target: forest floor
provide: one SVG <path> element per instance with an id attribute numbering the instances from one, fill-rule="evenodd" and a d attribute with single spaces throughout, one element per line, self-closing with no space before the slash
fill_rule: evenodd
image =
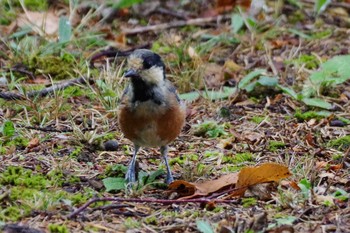
<path id="1" fill-rule="evenodd" d="M 350 226 L 350 127 L 350 57 L 350 1 L 333 1 L 327 5 L 326 1 L 253 1 L 252 5 L 233 6 L 237 1 L 146 1 L 138 5 L 135 1 L 120 1 L 127 5 L 100 4 L 98 0 L 81 3 L 58 1 L 49 5 L 46 1 L 27 1 L 25 6 L 18 1 L 4 4 L 4 9 L 0 9 L 0 212 L 0 229 L 6 232 L 261 232 L 349 232 Z M 167 77 L 174 83 L 187 106 L 186 124 L 180 136 L 170 145 L 169 158 L 175 179 L 191 182 L 201 182 L 215 179 L 223 175 L 237 172 L 246 167 L 272 162 L 287 166 L 292 175 L 278 183 L 252 187 L 241 197 L 235 197 L 231 203 L 220 203 L 218 196 L 206 204 L 190 201 L 176 202 L 176 197 L 170 197 L 164 182 L 164 167 L 158 148 L 141 148 L 138 159 L 140 185 L 127 191 L 122 180 L 132 155 L 133 145 L 119 130 L 116 111 L 119 98 L 127 82 L 123 77 L 126 57 L 94 59 L 94 68 L 90 64 L 91 58 L 110 48 L 128 52 L 140 47 L 148 48 L 161 55 L 167 67 Z M 80 77 L 89 79 L 90 83 L 81 81 L 41 97 L 30 93 Z M 68 216 L 92 198 L 110 198 L 119 198 L 119 201 L 96 202 L 73 216 Z"/>

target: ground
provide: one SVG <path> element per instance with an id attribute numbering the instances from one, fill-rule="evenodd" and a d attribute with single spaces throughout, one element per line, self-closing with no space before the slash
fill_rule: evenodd
<path id="1" fill-rule="evenodd" d="M 6 232 L 40 232 L 301 232 L 350 232 L 349 181 L 350 122 L 349 51 L 349 19 L 350 3 L 346 1 L 252 1 L 241 1 L 244 5 L 235 5 L 237 1 L 168 1 L 160 3 L 156 1 L 121 1 L 122 5 L 93 1 L 86 3 L 59 1 L 55 3 L 36 0 L 3 4 L 5 8 L 0 10 L 1 36 L 0 49 L 0 226 Z M 167 67 L 167 77 L 174 83 L 187 106 L 186 123 L 181 134 L 170 146 L 169 157 L 175 179 L 191 182 L 203 182 L 237 172 L 246 167 L 272 162 L 287 166 L 292 176 L 275 183 L 260 184 L 250 187 L 244 195 L 220 202 L 230 193 L 226 190 L 218 190 L 208 196 L 209 202 L 177 201 L 179 197 L 170 195 L 164 182 L 164 165 L 161 160 L 159 148 L 141 148 L 138 159 L 139 185 L 127 191 L 124 180 L 125 172 L 132 155 L 133 144 L 120 133 L 117 120 L 118 101 L 127 82 L 122 75 L 125 68 L 125 56 L 115 57 L 115 50 L 126 52 L 141 47 L 149 48 L 161 55 Z M 39 96 L 37 91 L 59 83 L 67 84 L 67 80 L 76 80 L 67 86 Z M 74 212 L 92 198 L 120 198 L 116 201 L 96 202 L 80 212 Z M 106 59 L 105 51 L 114 51 L 112 58 Z M 41 26 L 43 16 L 49 26 Z"/>

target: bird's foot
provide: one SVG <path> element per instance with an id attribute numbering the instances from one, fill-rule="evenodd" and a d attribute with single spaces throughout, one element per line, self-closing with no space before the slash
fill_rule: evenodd
<path id="1" fill-rule="evenodd" d="M 174 179 L 171 173 L 167 173 L 166 182 L 168 185 L 174 181 Z"/>
<path id="2" fill-rule="evenodd" d="M 136 172 L 134 167 L 130 166 L 129 166 L 126 174 L 125 179 L 128 184 L 136 182 Z"/>

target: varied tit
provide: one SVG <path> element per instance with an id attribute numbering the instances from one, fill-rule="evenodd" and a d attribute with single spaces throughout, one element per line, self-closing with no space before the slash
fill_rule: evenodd
<path id="1" fill-rule="evenodd" d="M 123 94 L 118 109 L 118 118 L 120 127 L 126 138 L 130 139 L 134 144 L 134 153 L 126 174 L 126 179 L 128 183 L 136 182 L 136 161 L 137 153 L 140 147 L 160 147 L 160 151 L 165 163 L 167 171 L 166 183 L 169 184 L 174 180 L 170 169 L 167 155 L 168 151 L 168 144 L 172 142 L 180 133 L 185 121 L 186 112 L 185 105 L 178 96 L 175 88 L 165 75 L 165 66 L 160 56 L 152 51 L 145 49 L 138 49 L 130 54 L 127 61 L 129 68 L 123 76 L 130 78 L 130 82 Z"/>

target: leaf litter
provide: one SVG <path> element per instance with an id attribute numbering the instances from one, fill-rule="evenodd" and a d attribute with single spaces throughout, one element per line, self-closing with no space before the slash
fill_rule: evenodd
<path id="1" fill-rule="evenodd" d="M 102 231 L 110 232 L 141 231 L 147 229 L 151 231 L 194 231 L 205 228 L 223 232 L 265 231 L 276 232 L 286 231 L 305 232 L 311 231 L 346 232 L 349 227 L 349 157 L 348 146 L 349 93 L 348 80 L 341 71 L 347 68 L 340 60 L 341 68 L 331 72 L 331 82 L 321 83 L 334 56 L 349 54 L 348 25 L 347 19 L 348 11 L 347 2 L 330 2 L 327 8 L 318 7 L 316 25 L 311 1 L 296 1 L 302 8 L 289 2 L 277 7 L 274 1 L 265 1 L 264 10 L 254 14 L 264 25 L 257 24 L 248 18 L 242 18 L 248 22 L 234 28 L 239 43 L 225 42 L 219 34 L 228 32 L 232 26 L 226 21 L 207 21 L 198 34 L 211 33 L 211 40 L 206 37 L 196 40 L 194 33 L 176 28 L 169 29 L 173 35 L 180 35 L 175 47 L 181 47 L 183 41 L 190 44 L 177 51 L 161 38 L 165 33 L 143 32 L 133 37 L 121 33 L 108 25 L 99 29 L 107 31 L 105 39 L 111 43 L 132 47 L 145 42 L 153 43 L 153 47 L 167 61 L 182 61 L 176 64 L 168 64 L 174 76 L 170 77 L 179 87 L 186 86 L 186 91 L 194 91 L 196 87 L 183 82 L 180 77 L 195 77 L 196 72 L 188 69 L 191 62 L 197 66 L 215 63 L 207 72 L 208 86 L 216 87 L 217 82 L 231 87 L 237 85 L 254 70 L 264 69 L 266 77 L 275 77 L 278 73 L 278 83 L 283 92 L 274 94 L 273 89 L 263 87 L 276 84 L 260 75 L 256 77 L 254 85 L 249 86 L 248 93 L 241 90 L 224 92 L 224 98 L 209 98 L 218 92 L 216 88 L 205 98 L 206 89 L 189 104 L 188 122 L 182 135 L 172 146 L 170 154 L 176 179 L 187 181 L 184 192 L 206 194 L 196 199 L 201 205 L 185 200 L 167 200 L 164 191 L 152 183 L 127 195 L 123 192 L 107 193 L 102 185 L 102 180 L 107 177 L 123 178 L 117 169 L 111 169 L 115 164 L 126 165 L 130 159 L 130 142 L 122 138 L 116 126 L 113 113 L 107 104 L 113 101 L 108 85 L 81 90 L 104 93 L 103 100 L 94 101 L 98 98 L 87 92 L 79 93 L 75 90 L 70 90 L 68 98 L 50 98 L 12 102 L 1 102 L 0 115 L 1 125 L 8 120 L 17 126 L 9 130 L 1 128 L 1 174 L 6 174 L 10 166 L 21 167 L 27 170 L 10 172 L 22 174 L 24 178 L 16 185 L 1 180 L 0 204 L 3 209 L 13 207 L 0 218 L 7 223 L 17 223 L 52 232 L 68 228 L 71 232 Z M 283 180 L 278 187 L 260 191 L 246 199 L 247 194 L 261 185 L 255 183 L 274 181 L 283 178 L 287 173 L 275 174 L 270 170 L 263 176 L 248 167 L 257 164 L 263 165 L 272 163 L 283 164 L 292 171 L 291 180 Z M 201 7 L 192 2 L 179 9 L 198 19 L 206 14 L 215 17 L 230 10 L 234 1 L 204 1 Z M 227 135 L 220 134 L 219 138 L 197 137 L 192 134 L 192 126 L 209 121 L 215 121 Z M 150 172 L 159 169 L 158 151 L 151 149 L 143 149 L 140 154 L 140 169 Z M 121 28 L 143 27 L 145 22 L 130 10 L 118 18 Z M 243 198 L 231 202 L 211 203 L 209 199 L 219 199 L 218 193 L 225 196 L 230 189 L 234 192 L 237 187 L 248 187 Z M 29 190 L 35 193 L 36 198 L 28 198 L 26 190 L 22 185 L 27 183 L 37 187 L 45 176 L 49 181 L 49 190 Z M 74 219 L 65 218 L 88 202 L 92 196 L 100 196 L 101 202 L 93 204 Z M 101 141 L 118 138 L 120 146 L 118 151 L 101 151 Z M 296 116 L 297 112 L 307 115 L 310 111 L 321 112 L 312 106 L 327 107 L 333 116 L 310 115 L 303 119 Z M 169 21 L 174 16 L 148 13 L 150 17 L 150 24 L 159 24 Z M 1 44 L 0 64 L 11 66 L 9 48 Z M 88 23 L 81 26 L 86 31 L 95 30 L 99 17 L 97 12 Z M 317 98 L 301 100 L 299 95 L 303 89 L 312 91 Z M 22 127 L 24 121 L 48 130 L 43 131 Z M 273 23 L 272 9 L 277 9 L 281 15 L 280 21 Z M 196 46 L 204 41 L 209 53 L 197 54 L 202 50 Z M 45 196 L 54 204 L 32 202 Z M 59 198 L 50 199 L 47 191 L 64 195 Z M 24 179 L 28 171 L 33 171 L 31 176 L 37 183 Z M 84 55 L 95 53 L 97 48 L 89 49 L 84 47 Z M 58 25 L 59 18 L 50 16 L 48 20 Z M 50 133 L 50 128 L 72 130 Z M 331 125 L 334 117 L 344 124 Z M 271 194 L 268 199 L 260 198 L 263 193 Z M 272 141 L 285 146 L 270 146 Z M 315 80 L 322 85 L 310 87 Z M 23 196 L 18 196 L 18 188 L 22 189 Z M 341 83 L 337 83 L 337 74 L 341 76 Z M 196 42 L 191 44 L 185 38 L 190 38 Z M 315 74 L 310 79 L 310 72 L 318 70 Z M 264 121 L 253 120 L 256 115 Z M 43 32 L 34 30 L 29 35 Z M 1 90 L 9 91 L 6 84 Z M 31 211 L 27 208 L 21 203 L 27 203 Z M 22 211 L 23 215 L 16 215 L 17 211 Z M 75 52 L 82 49 L 73 47 Z M 19 82 L 11 85 L 19 87 Z M 181 55 L 188 53 L 190 58 Z M 239 181 L 241 172 L 244 177 Z M 75 30 L 76 35 L 82 32 Z M 108 132 L 118 132 L 112 135 Z"/>

